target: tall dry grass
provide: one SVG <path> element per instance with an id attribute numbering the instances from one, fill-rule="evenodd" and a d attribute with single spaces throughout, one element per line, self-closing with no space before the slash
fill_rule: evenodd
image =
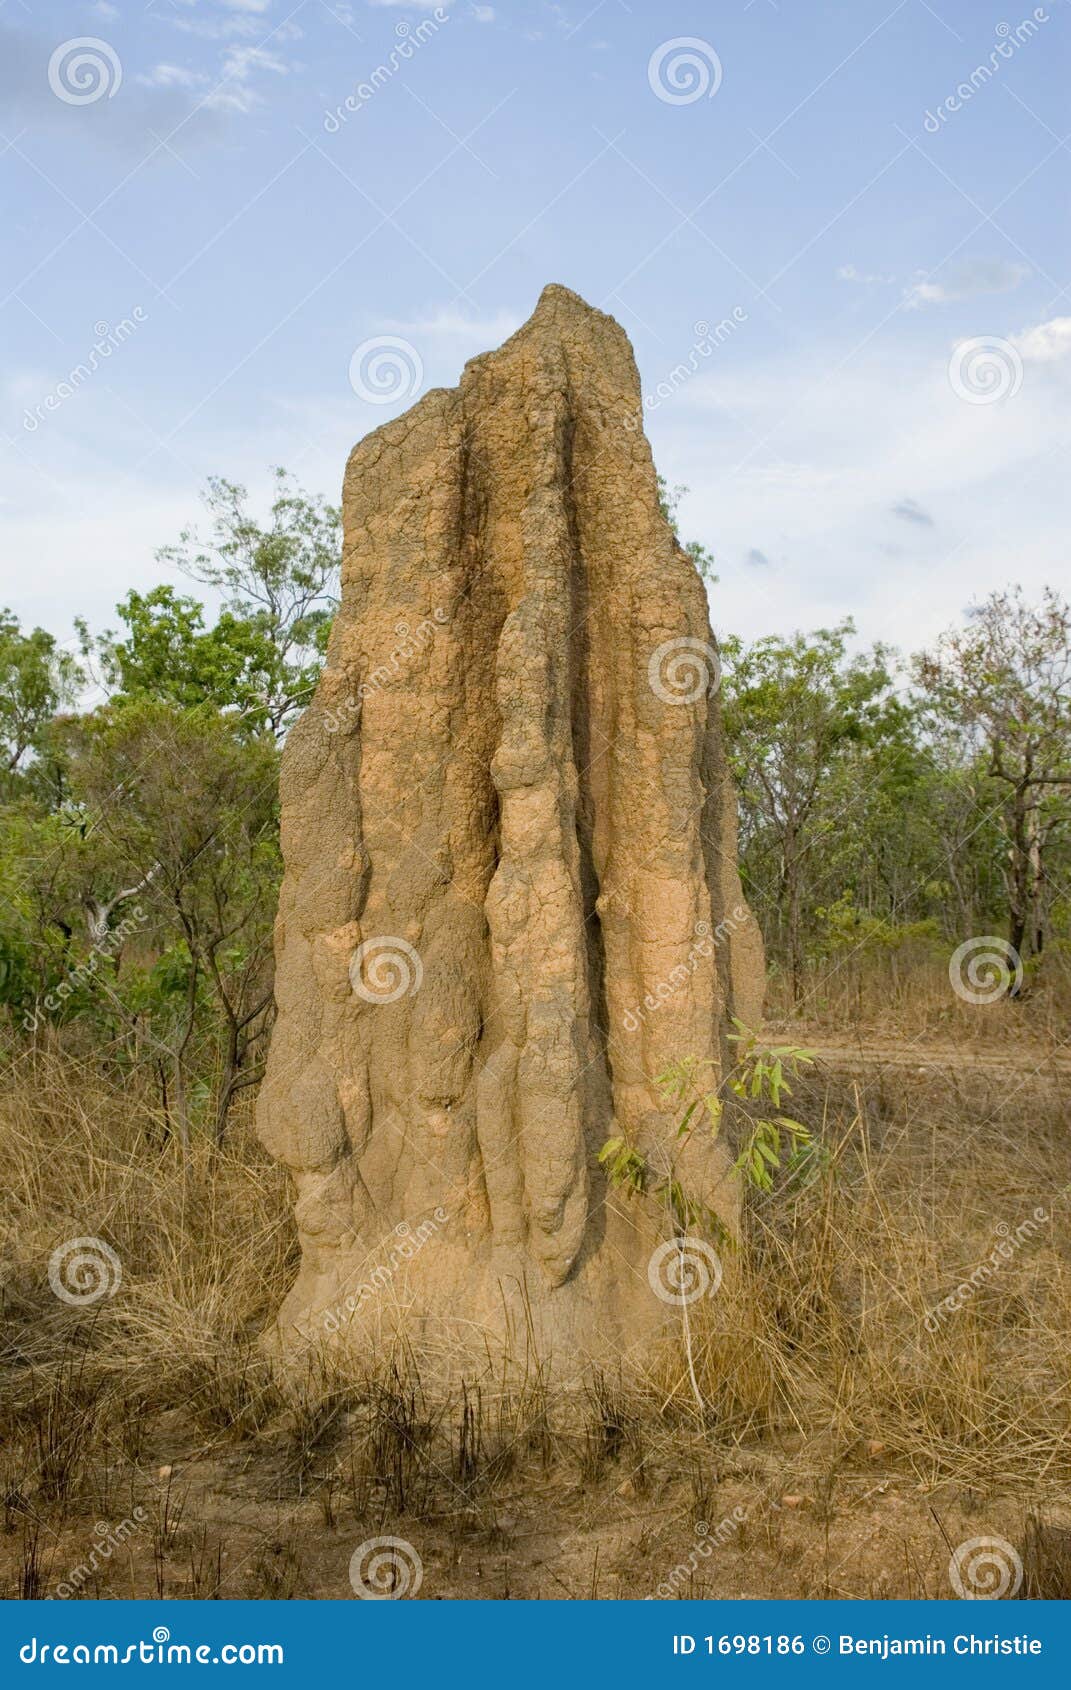
<path id="1" fill-rule="evenodd" d="M 317 1357 L 284 1398 L 256 1346 L 296 1267 L 286 1179 L 255 1144 L 248 1112 L 236 1112 L 222 1149 L 197 1139 L 188 1158 L 166 1131 L 152 1098 L 110 1074 L 103 1060 L 42 1051 L 10 1064 L 0 1095 L 0 1281 L 3 1291 L 0 1343 L 0 1487 L 12 1532 L 29 1521 L 117 1511 L 120 1492 L 151 1501 L 159 1594 L 172 1538 L 186 1539 L 146 1466 L 161 1441 L 204 1452 L 241 1448 L 252 1471 L 267 1461 L 276 1491 L 319 1503 L 327 1527 L 344 1511 L 384 1529 L 406 1512 L 472 1526 L 506 1489 L 598 1480 L 617 1465 L 637 1487 L 651 1471 L 681 1477 L 748 1452 L 824 1483 L 862 1459 L 928 1487 L 948 1482 L 1043 1508 L 1071 1485 L 1071 1119 L 1061 1077 L 1015 1064 L 1013 1044 L 1006 1068 L 973 1071 L 969 1059 L 938 1072 L 868 1065 L 856 1073 L 818 1069 L 798 1087 L 792 1106 L 819 1143 L 806 1186 L 748 1198 L 742 1247 L 727 1258 L 722 1289 L 690 1310 L 695 1366 L 705 1407 L 697 1409 L 683 1356 L 646 1373 L 594 1374 L 568 1402 L 552 1399 L 536 1372 L 526 1389 L 507 1394 L 482 1379 L 446 1400 L 426 1390 L 417 1354 L 395 1354 L 376 1372 L 360 1357 Z M 56 1298 L 47 1269 L 56 1246 L 79 1236 L 104 1240 L 122 1264 L 117 1291 L 82 1309 Z M 225 1594 L 291 1594 L 293 1568 L 277 1545 L 259 1559 L 256 1587 L 230 1585 Z M 207 1593 L 223 1576 L 204 1530 L 189 1546 L 184 1594 Z M 19 1580 L 32 1593 L 41 1586 L 38 1537 L 26 1538 Z M 956 1307 L 934 1313 L 957 1287 Z M 283 1453 L 269 1440 L 283 1426 Z"/>
<path id="2" fill-rule="evenodd" d="M 1071 1188 L 1071 1117 L 1065 1090 L 1044 1077 L 1018 1078 L 1014 1069 L 974 1076 L 968 1067 L 944 1076 L 888 1068 L 861 1080 L 810 1078 L 793 1100 L 802 1119 L 819 1122 L 831 1164 L 797 1199 L 759 1199 L 750 1208 L 744 1263 L 721 1296 L 704 1303 L 699 1365 L 701 1385 L 717 1416 L 744 1436 L 793 1427 L 805 1445 L 838 1461 L 872 1443 L 922 1481 L 1051 1490 L 1071 1481 Z"/>
<path id="3" fill-rule="evenodd" d="M 256 1341 L 287 1281 L 294 1245 L 286 1177 L 260 1150 L 252 1134 L 249 1109 L 234 1111 L 228 1141 L 220 1148 L 199 1137 L 187 1155 L 168 1129 L 151 1095 L 109 1076 L 95 1060 L 53 1050 L 28 1054 L 8 1071 L 0 1097 L 0 1153 L 6 1173 L 0 1193 L 0 1250 L 4 1311 L 0 1388 L 7 1413 L 19 1413 L 76 1351 L 81 1357 L 81 1384 L 105 1402 L 141 1402 L 155 1410 L 180 1404 L 209 1423 L 240 1411 L 243 1395 L 257 1389 Z M 53 1292 L 47 1269 L 54 1250 L 77 1238 L 101 1239 L 122 1264 L 119 1290 L 85 1306 L 67 1304 Z"/>

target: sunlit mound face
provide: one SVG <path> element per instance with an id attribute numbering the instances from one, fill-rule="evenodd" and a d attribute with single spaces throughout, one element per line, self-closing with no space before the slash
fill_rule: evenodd
<path id="1" fill-rule="evenodd" d="M 563 289 L 549 288 L 530 322 L 499 350 L 470 364 L 457 392 L 436 391 L 357 447 L 346 472 L 344 596 L 318 697 L 289 738 L 282 780 L 285 869 L 278 933 L 278 1019 L 258 1114 L 264 1142 L 295 1171 L 304 1263 L 279 1325 L 314 1332 L 323 1315 L 364 1344 L 403 1326 L 448 1349 L 515 1343 L 519 1331 L 566 1367 L 665 1320 L 647 1268 L 665 1232 L 658 1205 L 629 1204 L 609 1188 L 600 1150 L 615 1131 L 653 1154 L 677 1131 L 655 1081 L 671 1057 L 685 1053 L 718 1072 L 727 1009 L 761 979 L 761 955 L 736 877 L 732 808 L 717 720 L 717 663 L 702 584 L 668 528 L 638 415 L 639 385 L 623 330 Z M 696 1197 L 733 1223 L 734 1203 L 723 1152 L 712 1136 L 690 1156 Z M 413 1256 L 398 1255 L 398 1228 L 417 1229 L 444 1213 Z M 399 646 L 397 627 L 431 632 Z M 379 1290 L 353 1294 L 379 1268 Z"/>

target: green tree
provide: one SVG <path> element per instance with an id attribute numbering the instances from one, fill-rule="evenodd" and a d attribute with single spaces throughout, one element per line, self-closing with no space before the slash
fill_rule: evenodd
<path id="1" fill-rule="evenodd" d="M 861 751 L 868 755 L 909 734 L 909 708 L 894 695 L 889 650 L 879 645 L 866 654 L 850 655 L 847 646 L 855 626 L 847 620 L 835 628 L 785 638 L 771 634 L 749 645 L 734 637 L 724 640 L 723 718 L 742 803 L 742 838 L 745 849 L 759 844 L 774 862 L 777 882 L 774 913 L 787 960 L 794 1002 L 801 1001 L 803 985 L 806 876 L 812 854 L 830 823 L 821 824 L 823 801 L 839 767 L 854 754 L 858 774 Z"/>
<path id="2" fill-rule="evenodd" d="M 116 609 L 128 632 L 124 639 L 109 630 L 94 643 L 104 679 L 116 698 L 133 700 L 162 699 L 188 710 L 202 705 L 238 712 L 253 732 L 269 725 L 274 730 L 286 720 L 286 706 L 277 707 L 287 688 L 281 657 L 266 626 L 258 617 L 241 617 L 224 610 L 213 627 L 206 629 L 204 607 L 192 596 L 177 594 L 170 585 L 161 585 L 144 594 L 131 590 Z"/>
<path id="3" fill-rule="evenodd" d="M 276 492 L 267 523 L 262 525 L 249 511 L 246 488 L 218 476 L 210 479 L 203 497 L 211 519 L 211 532 L 206 541 L 192 529 L 183 532 L 177 545 L 161 549 L 157 559 L 221 594 L 225 613 L 259 631 L 277 655 L 264 691 L 266 722 L 278 736 L 309 699 L 321 669 L 329 630 L 338 605 L 341 550 L 341 516 L 338 508 L 303 490 L 283 468 L 275 471 Z"/>
<path id="4" fill-rule="evenodd" d="M 974 760 L 994 787 L 1006 852 L 1005 911 L 1010 943 L 1019 955 L 1042 952 L 1044 941 L 1044 895 L 1049 857 L 1057 841 L 1066 836 L 1071 808 L 1071 609 L 1052 588 L 1045 588 L 1040 605 L 1029 605 L 1019 586 L 992 594 L 969 614 L 966 628 L 946 631 L 933 650 L 914 658 L 915 675 L 938 729 L 949 727 L 960 736 L 966 762 Z"/>
<path id="5" fill-rule="evenodd" d="M 72 700 L 82 677 L 75 658 L 59 649 L 53 636 L 39 627 L 25 635 L 10 610 L 0 610 L 0 797 L 10 799 L 21 789 L 28 766 L 39 751 L 43 735 L 59 707 Z"/>
<path id="6" fill-rule="evenodd" d="M 190 1056 L 206 1006 L 215 1016 L 212 1038 L 217 1058 L 214 1131 L 221 1138 L 234 1094 L 260 1077 L 259 1055 L 272 1005 L 271 932 L 280 873 L 276 792 L 278 753 L 271 735 L 252 736 L 236 718 L 207 709 L 182 710 L 165 700 L 146 699 L 111 706 L 86 721 L 84 737 L 72 756 L 71 792 L 83 811 L 97 866 L 111 868 L 113 893 L 102 919 L 111 924 L 120 905 L 134 899 L 144 912 L 142 930 L 156 960 L 150 969 L 113 994 L 114 1006 L 134 1017 L 148 1015 L 149 1030 L 170 1062 L 176 1126 L 185 1139 L 190 1130 Z M 154 1012 L 167 1031 L 152 1026 Z"/>
<path id="7" fill-rule="evenodd" d="M 283 469 L 275 471 L 276 493 L 266 525 L 250 514 L 246 489 L 222 478 L 211 478 L 203 497 L 213 522 L 208 540 L 187 529 L 176 544 L 159 550 L 157 560 L 207 587 L 222 600 L 222 610 L 210 627 L 201 601 L 164 584 L 146 593 L 131 591 L 117 608 L 126 631 L 93 638 L 83 622 L 78 623 L 86 659 L 95 659 L 112 694 L 127 699 L 163 698 L 185 709 L 203 704 L 239 713 L 254 733 L 266 727 L 279 739 L 310 698 L 320 672 L 338 596 L 341 539 L 339 510 L 300 489 Z"/>

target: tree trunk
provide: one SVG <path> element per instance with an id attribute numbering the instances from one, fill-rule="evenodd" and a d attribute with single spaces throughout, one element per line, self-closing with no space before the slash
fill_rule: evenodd
<path id="1" fill-rule="evenodd" d="M 177 1052 L 173 1058 L 174 1100 L 173 1116 L 180 1140 L 187 1153 L 190 1146 L 190 1130 L 184 1062 L 181 1052 Z"/>
<path id="2" fill-rule="evenodd" d="M 1043 948 L 1044 939 L 1041 903 L 1042 870 L 1041 859 L 1041 840 L 1038 808 L 1036 804 L 1029 809 L 1026 822 L 1028 870 L 1027 903 L 1029 920 L 1028 930 L 1034 954 L 1040 956 Z"/>
<path id="3" fill-rule="evenodd" d="M 187 1020 L 182 1039 L 173 1057 L 174 1093 L 174 1111 L 176 1126 L 184 1149 L 188 1151 L 190 1146 L 190 1126 L 185 1064 L 185 1055 L 196 1021 L 197 983 L 198 973 L 196 963 L 191 963 L 189 982 L 187 993 Z"/>
<path id="4" fill-rule="evenodd" d="M 1023 959 L 1031 912 L 1030 886 L 1031 880 L 1030 846 L 1026 789 L 1021 786 L 1014 791 L 1009 850 L 1009 941 L 1016 958 Z M 1018 985 L 1013 983 L 1009 996 L 1018 996 Z"/>
<path id="5" fill-rule="evenodd" d="M 784 847 L 784 882 L 786 891 L 789 965 L 793 1006 L 799 1006 L 803 997 L 803 965 L 800 902 L 799 869 L 795 831 L 791 830 L 785 834 Z"/>
<path id="6" fill-rule="evenodd" d="M 241 1060 L 238 1044 L 238 1028 L 232 1017 L 228 1026 L 223 1055 L 223 1069 L 217 1101 L 214 1129 L 214 1139 L 217 1146 L 222 1145 L 225 1133 L 229 1107 L 236 1086 Z"/>

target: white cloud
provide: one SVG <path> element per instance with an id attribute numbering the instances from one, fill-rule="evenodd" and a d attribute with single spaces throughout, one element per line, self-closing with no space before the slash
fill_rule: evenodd
<path id="1" fill-rule="evenodd" d="M 275 54 L 257 46 L 232 46 L 224 54 L 218 86 L 204 98 L 203 104 L 208 107 L 246 113 L 261 103 L 261 97 L 251 85 L 253 77 L 264 72 L 285 75 L 289 73 L 290 66 Z"/>
<path id="2" fill-rule="evenodd" d="M 838 267 L 836 273 L 837 279 L 865 285 L 889 284 L 895 279 L 892 275 L 862 272 L 854 265 L 849 263 Z"/>
<path id="3" fill-rule="evenodd" d="M 244 82 L 256 71 L 265 70 L 285 75 L 290 67 L 276 55 L 258 46 L 236 46 L 228 49 L 224 55 L 223 70 L 225 75 Z"/>
<path id="4" fill-rule="evenodd" d="M 469 317 L 452 307 L 438 309 L 424 317 L 405 320 L 389 320 L 382 325 L 386 331 L 401 334 L 424 343 L 440 343 L 448 353 L 470 345 L 475 350 L 488 350 L 498 345 L 516 331 L 523 319 L 520 315 L 504 309 L 479 317 Z"/>
<path id="5" fill-rule="evenodd" d="M 947 343 L 919 345 L 911 317 L 848 358 L 848 343 L 771 351 L 741 335 L 647 419 L 657 464 L 670 483 L 689 486 L 679 511 L 682 535 L 708 545 L 718 561 L 721 582 L 711 590 L 715 626 L 747 634 L 823 626 L 851 611 L 866 642 L 881 638 L 913 651 L 959 620 L 961 605 L 1015 578 L 1032 594 L 1060 571 L 1065 548 L 1066 504 L 1061 442 L 1067 431 L 1060 385 L 1026 380 L 1016 395 L 996 405 L 969 405 L 956 396 L 949 382 Z M 748 567 L 760 515 L 768 569 Z M 888 548 L 898 535 L 904 546 L 895 557 Z M 890 533 L 890 513 L 899 506 L 895 535 Z M 940 524 L 924 519 L 939 510 Z"/>
<path id="6" fill-rule="evenodd" d="M 1071 317 L 1057 317 L 1011 337 L 1013 344 L 1025 360 L 1040 363 L 1053 363 L 1061 361 L 1071 353 Z"/>
<path id="7" fill-rule="evenodd" d="M 140 74 L 137 79 L 142 84 L 152 87 L 172 87 L 193 88 L 204 85 L 208 80 L 205 73 L 192 71 L 185 68 L 161 62 L 149 72 Z"/>
<path id="8" fill-rule="evenodd" d="M 269 0 L 223 0 L 234 15 L 230 17 L 181 18 L 169 13 L 167 21 L 186 33 L 223 43 L 218 67 L 194 69 L 162 60 L 134 79 L 144 87 L 200 95 L 198 109 L 206 112 L 246 114 L 263 102 L 254 84 L 258 77 L 289 74 L 292 67 L 277 51 L 259 45 L 248 44 L 244 38 L 261 29 L 256 20 L 266 9 Z M 275 46 L 302 33 L 284 24 L 271 37 Z"/>
<path id="9" fill-rule="evenodd" d="M 183 33 L 203 39 L 221 41 L 262 37 L 264 33 L 266 7 L 241 7 L 213 15 L 181 15 L 172 10 L 163 12 L 158 9 L 155 15 L 163 17 L 167 24 Z M 276 44 L 302 38 L 303 30 L 291 15 L 282 19 L 271 31 L 271 38 Z M 335 7 L 335 16 L 349 8 Z"/>
<path id="10" fill-rule="evenodd" d="M 926 272 L 917 272 L 915 281 L 905 290 L 904 303 L 908 309 L 915 310 L 928 306 L 961 301 L 980 296 L 1010 292 L 1031 274 L 1029 266 L 1004 260 L 975 259 L 955 269 L 944 282 L 930 280 Z"/>
<path id="11" fill-rule="evenodd" d="M 918 270 L 911 281 L 904 287 L 903 296 L 905 306 L 912 310 L 1011 291 L 1031 274 L 1029 266 L 1000 259 L 975 258 L 956 266 L 944 280 L 935 280 L 928 271 Z M 837 267 L 836 274 L 838 280 L 864 286 L 887 285 L 896 282 L 895 274 L 866 271 L 850 262 Z"/>
<path id="12" fill-rule="evenodd" d="M 912 285 L 905 293 L 905 303 L 908 309 L 919 309 L 928 304 L 945 303 L 957 296 L 950 294 L 942 284 L 922 281 Z"/>

